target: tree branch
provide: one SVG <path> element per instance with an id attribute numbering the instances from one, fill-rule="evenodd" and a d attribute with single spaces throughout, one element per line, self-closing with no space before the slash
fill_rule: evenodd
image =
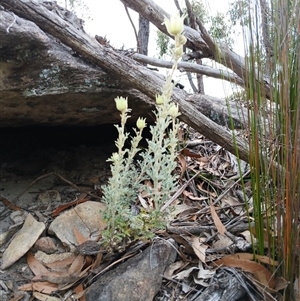
<path id="1" fill-rule="evenodd" d="M 133 28 L 136 39 L 137 45 L 137 49 L 139 53 L 140 51 L 140 45 L 138 37 L 138 34 L 134 24 L 128 10 L 127 6 L 124 3 L 124 7 L 129 20 Z"/>
<path id="2" fill-rule="evenodd" d="M 220 70 L 205 66 L 192 63 L 182 62 L 178 62 L 178 68 L 188 72 L 192 72 L 204 75 L 215 78 L 229 81 L 243 87 L 245 86 L 245 82 L 240 78 L 236 75 L 225 70 Z M 168 68 L 172 68 L 172 62 L 171 62 L 149 57 L 141 54 L 135 53 L 132 58 L 140 62 L 146 63 L 150 65 L 159 67 Z"/>
<path id="3" fill-rule="evenodd" d="M 184 30 L 184 34 L 188 40 L 186 46 L 194 51 L 200 51 L 208 58 L 213 58 L 217 62 L 234 71 L 237 75 L 245 81 L 245 86 L 247 86 L 246 79 L 249 78 L 247 68 L 244 62 L 244 59 L 225 45 L 217 45 L 219 49 L 213 49 L 212 46 L 207 43 L 199 32 L 185 25 Z M 124 4 L 141 14 L 153 24 L 161 31 L 169 36 L 170 36 L 165 28 L 162 24 L 165 16 L 169 17 L 169 15 L 155 3 L 151 0 L 119 0 Z M 257 85 L 264 87 L 262 91 L 269 100 L 271 97 L 269 79 L 266 75 L 263 80 L 259 79 L 257 81 Z"/>

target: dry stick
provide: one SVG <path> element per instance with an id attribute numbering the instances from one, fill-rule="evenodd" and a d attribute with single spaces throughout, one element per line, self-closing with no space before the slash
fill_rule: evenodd
<path id="1" fill-rule="evenodd" d="M 134 256 L 135 255 L 137 254 L 132 253 L 131 254 L 123 256 L 123 257 L 115 261 L 99 272 L 94 276 L 93 277 L 89 282 L 90 283 L 92 283 L 94 280 L 96 278 L 104 273 L 110 269 L 118 263 L 123 261 L 124 260 Z"/>
<path id="2" fill-rule="evenodd" d="M 128 10 L 127 6 L 124 3 L 124 6 L 126 13 L 133 28 L 137 43 L 137 51 L 140 52 L 140 47 L 139 43 L 138 34 L 134 24 Z"/>
<path id="3" fill-rule="evenodd" d="M 43 179 L 52 175 L 54 175 L 74 188 L 81 192 L 83 192 L 94 198 L 101 199 L 101 197 L 95 195 L 89 192 L 82 189 L 73 183 L 69 181 L 62 176 L 58 174 L 55 172 L 50 172 L 50 173 L 43 175 L 37 178 L 23 191 L 17 195 L 13 201 L 14 202 L 15 202 L 30 188 L 37 182 Z"/>
<path id="4" fill-rule="evenodd" d="M 175 202 L 175 200 L 184 190 L 195 177 L 199 175 L 201 171 L 198 172 L 183 185 L 182 185 L 170 199 L 170 201 L 169 199 L 163 207 L 162 205 L 161 212 L 162 212 L 170 205 L 171 205 L 174 200 Z"/>
<path id="5" fill-rule="evenodd" d="M 179 12 L 180 12 L 180 16 L 184 15 L 183 14 L 183 12 L 178 2 L 178 0 L 174 0 L 174 4 L 175 4 Z M 185 24 L 186 22 L 186 18 L 184 21 L 185 23 L 183 24 L 187 25 Z"/>
<path id="6" fill-rule="evenodd" d="M 194 196 L 195 197 L 199 197 L 199 196 L 195 187 L 195 183 L 196 182 L 192 181 L 190 187 L 191 190 Z M 187 170 L 186 171 L 186 176 L 188 180 L 190 180 L 190 176 Z"/>
<path id="7" fill-rule="evenodd" d="M 242 178 L 243 178 L 249 174 L 251 170 L 248 170 L 243 176 L 239 178 L 231 185 L 219 195 L 219 196 L 213 203 L 213 205 L 215 205 L 230 191 L 236 184 L 240 182 Z"/>
<path id="8" fill-rule="evenodd" d="M 196 74 L 206 75 L 213 78 L 225 80 L 229 82 L 233 82 L 242 87 L 246 86 L 244 80 L 234 73 L 219 69 L 215 69 L 210 67 L 196 64 L 184 61 L 178 62 L 178 69 L 181 69 L 187 72 L 198 73 Z M 138 53 L 134 53 L 131 57 L 135 60 L 152 66 L 168 68 L 172 68 L 172 62 L 160 59 L 149 57 L 145 55 Z"/>

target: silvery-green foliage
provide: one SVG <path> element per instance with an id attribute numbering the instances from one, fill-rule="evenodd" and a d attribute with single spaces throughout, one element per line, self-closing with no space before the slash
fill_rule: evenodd
<path id="1" fill-rule="evenodd" d="M 161 94 L 156 96 L 155 124 L 150 127 L 151 137 L 145 150 L 141 151 L 138 146 L 142 138 L 142 132 L 146 124 L 144 119 L 138 118 L 135 134 L 131 139 L 131 149 L 124 148 L 126 141 L 130 135 L 124 131 L 129 112 L 127 99 L 120 97 L 115 98 L 117 108 L 121 113 L 121 124 L 116 126 L 118 133 L 116 144 L 118 150 L 110 157 L 112 175 L 107 185 L 103 187 L 103 199 L 106 205 L 106 209 L 103 215 L 107 223 L 107 229 L 103 234 L 103 239 L 112 246 L 116 246 L 126 239 L 146 239 L 151 238 L 155 229 L 163 227 L 166 222 L 165 213 L 161 209 L 176 188 L 176 178 L 174 171 L 176 164 L 179 122 L 177 118 L 179 116 L 178 107 L 171 101 L 171 97 L 173 89 L 172 76 L 177 67 L 177 63 L 183 52 L 182 48 L 187 39 L 182 34 L 184 17 L 178 14 L 164 19 L 168 32 L 175 37 L 174 64 L 170 74 L 167 78 Z M 141 192 L 149 202 L 148 208 L 141 207 L 139 212 L 132 210 Z M 141 159 L 136 162 L 133 161 L 139 152 Z"/>

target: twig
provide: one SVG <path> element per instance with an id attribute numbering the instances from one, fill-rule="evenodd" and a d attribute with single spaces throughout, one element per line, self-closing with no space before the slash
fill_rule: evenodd
<path id="1" fill-rule="evenodd" d="M 179 4 L 178 0 L 174 0 L 174 3 L 179 11 L 181 16 L 183 15 L 183 12 Z M 184 21 L 186 21 L 185 19 Z M 185 25 L 187 25 L 186 23 Z"/>
<path id="2" fill-rule="evenodd" d="M 139 53 L 140 48 L 138 36 L 138 34 L 136 30 L 135 26 L 129 13 L 127 6 L 124 3 L 124 6 L 126 13 L 133 28 L 135 35 L 137 43 L 137 49 Z"/>
<path id="3" fill-rule="evenodd" d="M 23 191 L 17 195 L 13 201 L 14 202 L 15 202 L 30 188 L 36 183 L 41 180 L 52 175 L 54 175 L 71 186 L 79 191 L 83 192 L 92 197 L 99 199 L 101 199 L 101 197 L 95 195 L 83 189 L 82 189 L 76 185 L 55 172 L 50 172 L 50 173 L 43 175 L 37 178 Z"/>
<path id="4" fill-rule="evenodd" d="M 240 182 L 242 178 L 246 177 L 250 172 L 252 170 L 248 170 L 243 176 L 238 179 L 231 185 L 221 193 L 218 197 L 213 203 L 213 205 L 215 205 L 230 191 L 236 184 Z"/>
<path id="5" fill-rule="evenodd" d="M 210 51 L 214 58 L 215 58 L 218 53 L 220 53 L 220 51 L 217 45 L 213 40 L 213 39 L 207 31 L 203 24 L 199 19 L 200 18 L 196 17 L 196 24 L 198 25 L 201 32 L 201 35 L 203 39 L 208 46 Z"/>
<path id="6" fill-rule="evenodd" d="M 190 187 L 191 190 L 194 196 L 195 197 L 199 197 L 197 191 L 195 187 L 195 183 L 196 182 L 192 181 Z M 188 180 L 190 180 L 190 176 L 187 170 L 186 172 L 186 176 Z"/>
<path id="7" fill-rule="evenodd" d="M 14 13 L 12 11 L 12 14 L 14 18 L 13 22 L 7 27 L 7 29 L 6 30 L 8 34 L 10 29 L 16 21 L 16 17 Z"/>
<path id="8" fill-rule="evenodd" d="M 173 201 L 175 201 L 178 196 L 181 195 L 181 194 L 189 184 L 192 180 L 194 180 L 195 177 L 199 175 L 201 171 L 198 172 L 190 179 L 176 191 L 176 193 L 170 198 L 171 199 L 167 201 L 163 207 L 162 205 L 161 212 L 162 212 L 170 205 L 171 205 Z"/>
<path id="9" fill-rule="evenodd" d="M 198 90 L 195 85 L 192 78 L 191 72 L 188 72 L 187 70 L 186 74 L 189 81 L 191 87 L 194 93 L 198 93 Z"/>
<path id="10" fill-rule="evenodd" d="M 123 256 L 123 257 L 115 261 L 99 272 L 94 276 L 93 277 L 89 282 L 90 283 L 92 283 L 96 278 L 104 273 L 110 269 L 118 263 L 123 261 L 124 260 L 134 256 L 135 255 L 136 255 L 135 253 L 131 253 L 131 254 Z"/>

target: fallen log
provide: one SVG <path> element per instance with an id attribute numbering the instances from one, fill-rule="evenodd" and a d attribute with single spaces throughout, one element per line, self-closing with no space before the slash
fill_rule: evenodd
<path id="1" fill-rule="evenodd" d="M 18 16 L 34 22 L 40 29 L 46 33 L 51 35 L 70 48 L 85 60 L 99 67 L 106 73 L 111 75 L 129 87 L 145 95 L 144 100 L 153 100 L 158 93 L 159 95 L 164 84 L 164 78 L 156 74 L 147 68 L 138 64 L 135 60 L 116 51 L 107 45 L 102 45 L 85 33 L 79 25 L 74 25 L 58 14 L 44 6 L 33 1 L 27 0 L 1 0 L 0 4 Z M 240 139 L 233 141 L 231 133 L 223 127 L 217 124 L 201 113 L 197 108 L 187 101 L 189 95 L 185 91 L 175 88 L 172 98 L 179 105 L 181 114 L 181 120 L 185 122 L 210 139 L 234 154 L 238 150 L 240 158 L 246 161 L 248 160 L 248 150 L 246 142 Z M 205 95 L 201 99 L 206 100 Z"/>

